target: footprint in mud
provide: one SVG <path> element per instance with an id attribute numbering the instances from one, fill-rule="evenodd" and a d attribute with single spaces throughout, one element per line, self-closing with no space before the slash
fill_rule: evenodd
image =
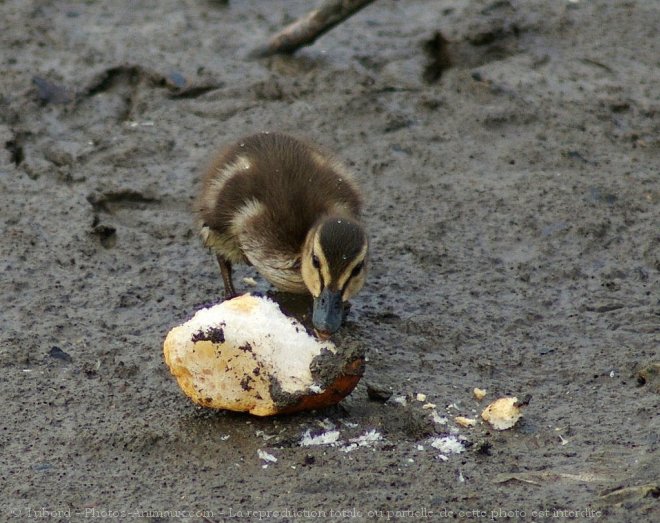
<path id="1" fill-rule="evenodd" d="M 444 72 L 452 66 L 452 62 L 449 49 L 449 41 L 445 38 L 441 32 L 437 31 L 432 38 L 423 42 L 423 47 L 424 51 L 427 56 L 427 62 L 423 72 L 423 80 L 428 83 L 433 83 L 439 80 Z"/>
<path id="2" fill-rule="evenodd" d="M 111 248 L 115 246 L 122 227 L 147 234 L 158 239 L 172 240 L 182 223 L 187 223 L 190 212 L 190 206 L 188 202 L 159 197 L 148 192 L 134 189 L 119 189 L 100 192 L 92 192 L 86 198 L 92 207 L 94 214 L 91 233 L 97 236 L 102 246 L 106 248 Z M 182 214 L 186 216 L 185 220 L 180 219 Z"/>
<path id="3" fill-rule="evenodd" d="M 93 112 L 93 121 L 109 121 L 124 122 L 135 118 L 140 112 L 139 106 L 143 96 L 150 96 L 153 89 L 166 89 L 168 97 L 174 99 L 196 98 L 210 91 L 220 88 L 224 84 L 211 81 L 191 81 L 182 74 L 176 71 L 165 74 L 150 70 L 138 64 L 122 64 L 105 69 L 96 75 L 84 86 L 76 88 L 59 83 L 38 75 L 33 77 L 32 81 L 36 97 L 43 105 L 72 105 L 75 112 L 87 110 Z"/>
<path id="4" fill-rule="evenodd" d="M 429 39 L 423 42 L 422 46 L 428 60 L 423 72 L 423 79 L 428 83 L 437 82 L 441 77 L 443 72 L 450 67 L 469 69 L 478 68 L 494 61 L 501 60 L 518 52 L 520 35 L 532 29 L 534 22 L 524 10 L 518 10 L 509 0 L 497 0 L 481 8 L 476 3 L 463 13 L 456 24 L 462 34 L 455 37 L 447 38 L 438 31 Z M 458 16 L 451 9 L 446 13 L 449 20 L 453 16 Z M 477 71 L 477 81 L 482 81 Z"/>
<path id="5" fill-rule="evenodd" d="M 132 189 L 120 189 L 118 190 L 108 191 L 100 193 L 95 192 L 88 195 L 87 199 L 96 212 L 103 212 L 113 214 L 119 209 L 124 208 L 132 208 L 143 209 L 148 205 L 159 204 L 160 200 L 155 196 Z"/>
<path id="6" fill-rule="evenodd" d="M 155 197 L 131 189 L 115 190 L 102 193 L 92 193 L 87 196 L 87 200 L 95 211 L 91 232 L 99 241 L 102 246 L 107 249 L 115 247 L 117 242 L 117 226 L 102 222 L 101 214 L 111 215 L 113 219 L 127 226 L 139 227 L 139 220 L 131 215 L 136 211 L 143 210 L 150 206 L 159 204 L 159 200 Z"/>

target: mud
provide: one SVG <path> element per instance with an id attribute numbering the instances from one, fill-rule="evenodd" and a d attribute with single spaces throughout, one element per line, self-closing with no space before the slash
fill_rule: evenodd
<path id="1" fill-rule="evenodd" d="M 660 359 L 660 151 L 658 110 L 660 5 L 655 1 L 380 0 L 297 55 L 256 62 L 245 57 L 275 30 L 310 7 L 308 2 L 126 1 L 105 2 L 0 1 L 0 224 L 1 299 L 0 508 L 2 519 L 190 521 L 276 520 L 477 519 L 539 520 L 543 517 L 611 521 L 650 521 L 658 518 L 658 389 L 654 371 Z M 179 391 L 162 360 L 161 345 L 167 330 L 222 294 L 222 284 L 213 258 L 202 249 L 190 216 L 201 169 L 214 147 L 248 133 L 270 128 L 300 134 L 336 151 L 356 172 L 367 197 L 365 217 L 373 251 L 368 285 L 352 304 L 347 329 L 369 349 L 365 379 L 338 408 L 268 420 L 207 411 L 191 404 Z M 486 402 L 501 395 L 533 396 L 516 428 L 498 433 L 481 423 L 471 429 L 454 427 L 453 416 L 478 417 Z M 334 445 L 300 446 L 304 431 L 329 431 L 341 433 Z M 466 450 L 447 455 L 430 445 L 430 438 L 450 435 Z M 393 394 L 387 402 L 369 400 L 366 383 Z M 472 398 L 473 387 L 488 389 L 483 403 Z M 249 268 L 239 268 L 235 281 L 254 276 Z M 374 430 L 383 437 L 355 439 Z M 264 462 L 258 448 L 278 459 Z M 435 409 L 415 399 L 422 392 Z M 257 291 L 269 291 L 258 276 Z"/>

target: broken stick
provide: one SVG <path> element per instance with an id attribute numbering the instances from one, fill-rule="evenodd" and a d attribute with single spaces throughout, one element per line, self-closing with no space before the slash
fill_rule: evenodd
<path id="1" fill-rule="evenodd" d="M 251 56 L 258 58 L 266 57 L 281 53 L 288 54 L 293 53 L 301 47 L 312 44 L 315 40 L 337 25 L 375 0 L 325 0 L 321 6 L 298 19 L 277 33 L 263 46 L 252 51 Z"/>

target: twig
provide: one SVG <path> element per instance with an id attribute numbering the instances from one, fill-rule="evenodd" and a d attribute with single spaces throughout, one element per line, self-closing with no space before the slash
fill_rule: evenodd
<path id="1" fill-rule="evenodd" d="M 312 44 L 315 40 L 340 23 L 375 0 L 324 0 L 321 6 L 309 12 L 277 33 L 264 45 L 252 51 L 251 56 L 257 58 L 266 57 L 281 53 L 292 54 L 301 47 Z"/>

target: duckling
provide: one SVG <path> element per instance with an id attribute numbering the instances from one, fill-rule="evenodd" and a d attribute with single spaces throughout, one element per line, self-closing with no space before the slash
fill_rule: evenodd
<path id="1" fill-rule="evenodd" d="M 366 275 L 368 252 L 368 238 L 359 218 L 363 200 L 357 183 L 342 163 L 320 147 L 281 133 L 258 133 L 244 138 L 219 153 L 213 160 L 204 178 L 197 205 L 202 241 L 216 256 L 224 284 L 225 300 L 237 295 L 232 280 L 232 265 L 241 262 L 254 266 L 261 275 L 279 290 L 294 293 L 310 293 L 313 298 L 312 322 L 318 334 L 325 338 L 338 330 L 342 323 L 345 303 L 363 287 Z"/>

